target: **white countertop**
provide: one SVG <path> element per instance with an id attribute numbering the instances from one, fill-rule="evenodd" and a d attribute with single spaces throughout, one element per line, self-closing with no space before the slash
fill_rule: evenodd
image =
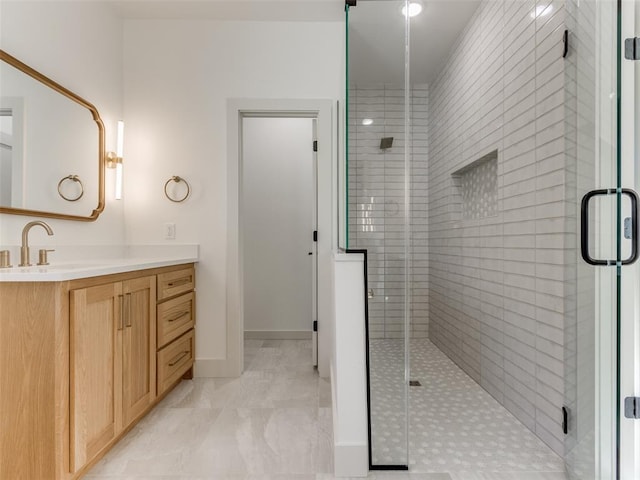
<path id="1" fill-rule="evenodd" d="M 160 249 L 149 246 L 124 247 L 119 251 L 115 250 L 106 258 L 98 258 L 94 256 L 82 255 L 85 259 L 57 261 L 54 256 L 50 254 L 49 259 L 50 265 L 44 266 L 16 267 L 0 269 L 0 282 L 51 282 L 62 281 L 106 275 L 182 264 L 198 262 L 198 246 L 194 245 L 173 249 L 164 248 Z M 122 256 L 113 256 L 117 252 Z M 87 254 L 87 246 L 83 252 Z"/>

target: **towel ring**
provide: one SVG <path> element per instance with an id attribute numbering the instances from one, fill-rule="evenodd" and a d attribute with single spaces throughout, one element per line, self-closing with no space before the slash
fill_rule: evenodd
<path id="1" fill-rule="evenodd" d="M 84 192 L 84 188 L 83 184 L 78 175 L 69 175 L 62 178 L 59 182 L 57 187 L 59 195 L 65 200 L 70 202 L 74 202 L 79 200 L 83 196 Z M 68 180 L 78 183 L 80 186 L 80 191 L 79 195 L 74 198 L 68 197 L 63 194 L 61 189 L 62 184 Z"/>
<path id="2" fill-rule="evenodd" d="M 164 192 L 166 197 L 171 201 L 177 203 L 183 202 L 185 200 L 189 197 L 191 189 L 189 183 L 183 178 L 179 176 L 173 176 L 164 184 Z M 181 198 L 175 198 L 171 196 L 168 192 L 167 188 L 170 182 L 174 182 L 178 183 L 183 182 L 186 186 L 187 190 L 185 195 Z"/>

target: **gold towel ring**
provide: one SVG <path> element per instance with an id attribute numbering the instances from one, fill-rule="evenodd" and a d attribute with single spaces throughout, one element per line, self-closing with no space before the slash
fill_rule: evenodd
<path id="1" fill-rule="evenodd" d="M 189 183 L 183 178 L 179 176 L 173 176 L 164 184 L 164 192 L 166 197 L 171 201 L 177 203 L 183 202 L 185 200 L 189 197 L 191 189 Z M 175 198 L 171 197 L 167 190 L 168 184 L 173 181 L 177 183 L 184 182 L 187 188 L 186 194 L 181 198 Z"/>
<path id="2" fill-rule="evenodd" d="M 78 175 L 69 175 L 62 178 L 59 182 L 57 187 L 59 195 L 65 200 L 72 202 L 79 200 L 83 196 L 84 192 L 84 188 L 83 184 Z M 77 197 L 73 198 L 67 197 L 62 193 L 61 188 L 62 184 L 68 180 L 72 180 L 70 181 L 77 182 L 80 186 L 80 193 Z"/>

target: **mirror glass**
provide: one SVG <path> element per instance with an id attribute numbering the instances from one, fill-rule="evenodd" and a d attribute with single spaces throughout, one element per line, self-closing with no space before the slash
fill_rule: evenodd
<path id="1" fill-rule="evenodd" d="M 4 52 L 0 51 L 1 56 L 0 69 L 0 212 L 82 220 L 94 220 L 103 209 L 104 195 L 102 167 L 104 162 L 104 129 L 97 110 L 91 104 Z"/>

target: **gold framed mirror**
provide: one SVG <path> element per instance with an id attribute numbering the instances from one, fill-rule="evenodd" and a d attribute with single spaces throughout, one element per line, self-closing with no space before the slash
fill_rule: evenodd
<path id="1" fill-rule="evenodd" d="M 105 128 L 96 107 L 79 96 L 4 51 L 0 51 L 0 213 L 93 222 L 105 208 Z"/>

